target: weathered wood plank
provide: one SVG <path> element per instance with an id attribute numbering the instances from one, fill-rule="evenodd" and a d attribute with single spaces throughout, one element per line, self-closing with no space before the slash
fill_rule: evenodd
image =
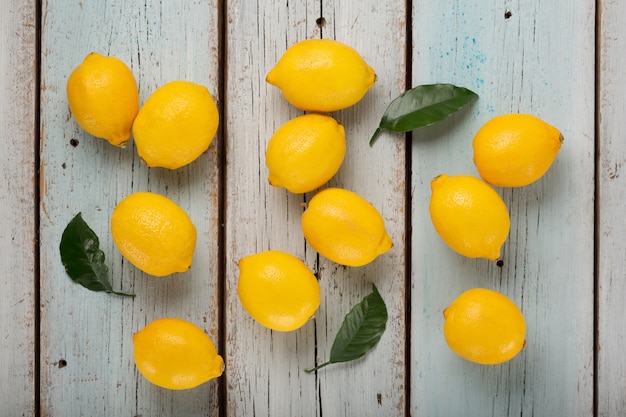
<path id="1" fill-rule="evenodd" d="M 242 1 L 228 3 L 227 18 L 226 106 L 225 115 L 227 120 L 226 145 L 227 170 L 226 199 L 226 347 L 228 415 L 312 415 L 319 414 L 315 391 L 315 378 L 302 370 L 314 363 L 315 341 L 315 322 L 307 323 L 304 327 L 293 333 L 271 332 L 253 321 L 243 309 L 237 295 L 238 260 L 244 256 L 268 249 L 283 250 L 303 259 L 306 250 L 299 224 L 299 219 L 303 197 L 272 188 L 268 183 L 264 157 L 266 144 L 273 131 L 284 122 L 298 114 L 265 83 L 264 77 L 286 46 L 306 37 L 314 30 L 314 10 L 309 10 L 305 1 L 290 2 L 287 8 L 283 2 L 253 4 Z"/>
<path id="2" fill-rule="evenodd" d="M 380 142 L 373 150 L 367 144 L 386 105 L 404 87 L 404 9 L 372 1 L 344 3 L 295 1 L 253 4 L 241 1 L 229 3 L 227 25 L 227 174 L 226 228 L 227 232 L 227 296 L 226 307 L 228 402 L 228 415 L 403 415 L 405 402 L 404 389 L 404 222 L 405 210 L 404 183 L 404 143 L 395 141 Z M 377 84 L 356 107 L 332 114 L 346 127 L 348 150 L 344 165 L 329 184 L 357 191 L 381 210 L 395 244 L 393 250 L 364 268 L 342 268 L 318 256 L 303 240 L 300 223 L 301 205 L 314 194 L 294 195 L 268 185 L 264 158 L 267 141 L 279 126 L 301 113 L 289 105 L 275 88 L 265 83 L 265 76 L 289 46 L 300 40 L 319 37 L 333 38 L 353 46 L 379 74 Z M 244 310 L 237 296 L 237 261 L 243 256 L 269 249 L 285 250 L 303 259 L 319 277 L 322 290 L 322 304 L 315 320 L 293 333 L 271 332 L 253 321 Z M 371 282 L 376 284 L 387 304 L 390 316 L 388 328 L 376 350 L 357 362 L 325 368 L 313 376 L 302 371 L 328 358 L 330 347 L 345 315 L 354 304 L 371 291 Z"/>
<path id="3" fill-rule="evenodd" d="M 401 415 L 406 411 L 405 350 L 405 296 L 406 234 L 405 227 L 406 205 L 405 186 L 406 182 L 405 143 L 401 140 L 377 141 L 374 147 L 369 147 L 369 140 L 389 102 L 404 90 L 406 69 L 406 10 L 403 3 L 368 0 L 353 2 L 324 1 L 321 10 L 327 24 L 322 30 L 322 37 L 338 39 L 352 46 L 361 53 L 377 74 L 376 84 L 360 103 L 337 114 L 338 119 L 345 125 L 348 145 L 346 158 L 334 185 L 354 191 L 366 198 L 380 210 L 395 247 L 365 267 L 337 270 L 334 264 L 325 260 L 320 263 L 320 276 L 326 295 L 317 325 L 318 361 L 325 361 L 344 316 L 363 296 L 370 292 L 372 283 L 376 285 L 385 301 L 389 312 L 387 328 L 378 346 L 362 360 L 320 371 L 317 387 L 322 397 L 323 415 Z"/>
<path id="4" fill-rule="evenodd" d="M 519 5 L 443 5 L 413 1 L 413 83 L 451 82 L 471 88 L 481 95 L 480 101 L 442 125 L 413 133 L 412 363 L 404 364 L 404 248 L 403 145 L 396 135 L 383 135 L 372 150 L 365 145 L 385 105 L 402 90 L 404 65 L 404 10 L 378 3 L 286 3 L 258 6 L 241 1 L 228 4 L 227 172 L 227 367 L 228 415 L 410 414 L 421 415 L 592 415 L 593 291 L 593 5 L 535 2 Z M 199 324 L 217 340 L 218 156 L 216 146 L 192 166 L 174 173 L 142 167 L 132 146 L 120 151 L 79 131 L 68 113 L 64 88 L 68 73 L 91 49 L 119 56 L 129 64 L 139 80 L 142 100 L 156 87 L 176 77 L 203 83 L 217 94 L 217 3 L 155 1 L 141 6 L 110 2 L 43 3 L 41 204 L 42 412 L 47 415 L 217 415 L 217 381 L 192 391 L 173 393 L 149 385 L 133 370 L 131 334 L 150 320 L 166 315 L 184 317 Z M 330 184 L 358 190 L 382 210 L 397 247 L 369 267 L 350 270 L 318 258 L 304 242 L 299 228 L 300 204 L 311 196 L 293 196 L 267 186 L 263 156 L 267 139 L 279 125 L 297 114 L 263 78 L 285 48 L 297 40 L 319 36 L 336 38 L 357 47 L 380 75 L 376 86 L 357 107 L 334 115 L 347 127 L 351 149 L 339 175 Z M 0 392 L 13 398 L 2 411 L 26 416 L 34 413 L 34 287 L 30 277 L 36 277 L 34 215 L 35 5 L 0 6 L 2 143 L 6 144 L 2 167 L 0 237 L 2 280 L 12 302 L 0 304 L 0 367 L 3 371 Z M 494 115 L 512 110 L 536 113 L 561 128 L 567 140 L 554 166 L 541 182 L 518 190 L 499 190 L 509 205 L 513 222 L 501 269 L 487 262 L 463 259 L 446 248 L 433 231 L 427 211 L 430 179 L 440 173 L 476 173 L 471 161 L 471 137 L 481 124 Z M 602 5 L 599 197 L 599 292 L 598 415 L 617 416 L 626 406 L 620 349 L 625 332 L 618 320 L 623 314 L 623 223 L 619 219 L 624 190 L 619 178 L 624 149 L 616 139 L 622 134 L 624 46 L 618 19 L 626 10 L 615 1 Z M 129 192 L 149 189 L 167 194 L 189 211 L 200 232 L 194 267 L 191 272 L 159 280 L 144 276 L 120 258 L 109 236 L 108 220 L 115 203 Z M 295 334 L 269 333 L 247 318 L 236 296 L 237 259 L 243 255 L 272 247 L 287 250 L 303 258 L 319 275 L 325 296 L 317 319 Z M 462 289 L 482 285 L 504 291 L 522 307 L 528 320 L 528 348 L 509 364 L 493 367 L 474 366 L 455 357 L 443 342 L 441 311 Z M 378 347 L 362 361 L 326 368 L 313 377 L 301 370 L 325 359 L 344 313 L 366 293 L 373 280 L 390 307 L 390 326 Z M 115 287 L 138 292 L 136 301 L 91 293 L 69 282 L 59 261 L 58 243 L 65 224 L 79 210 L 100 236 Z M 411 409 L 404 411 L 404 366 L 411 366 Z M 319 28 L 315 20 L 323 14 L 327 23 Z"/>
<path id="5" fill-rule="evenodd" d="M 140 3 L 119 1 L 69 2 L 44 2 L 42 46 L 43 87 L 41 105 L 43 140 L 41 185 L 42 353 L 42 412 L 50 416 L 107 415 L 217 415 L 217 382 L 213 381 L 191 391 L 179 392 L 164 390 L 150 384 L 139 375 L 133 364 L 132 334 L 154 319 L 167 316 L 185 318 L 206 330 L 217 344 L 218 314 L 218 208 L 218 161 L 216 144 L 192 164 L 175 171 L 148 168 L 141 163 L 131 142 L 125 149 L 118 149 L 81 131 L 69 114 L 64 85 L 70 72 L 91 51 L 117 56 L 130 66 L 138 81 L 141 103 L 159 86 L 176 79 L 185 79 L 205 85 L 217 96 L 218 82 L 218 48 L 217 1 L 157 1 Z M 135 191 L 151 191 L 167 195 L 188 212 L 198 230 L 198 241 L 191 271 L 164 278 L 150 277 L 123 261 L 110 236 L 109 219 L 114 206 L 125 196 Z M 58 243 L 64 227 L 77 212 L 82 212 L 84 218 L 99 236 L 101 246 L 106 255 L 114 287 L 136 292 L 134 300 L 90 292 L 68 280 L 60 261 Z"/>
<path id="6" fill-rule="evenodd" d="M 470 88 L 481 96 L 475 104 L 441 125 L 413 133 L 413 261 L 411 397 L 411 414 L 434 416 L 465 415 L 557 415 L 592 416 L 593 384 L 593 300 L 594 296 L 593 255 L 594 223 L 593 203 L 594 152 L 594 2 L 573 3 L 567 1 L 510 3 L 492 2 L 449 3 L 419 1 L 413 2 L 413 85 L 445 81 Z M 472 161 L 472 137 L 481 125 L 495 115 L 512 112 L 533 113 L 561 129 L 566 141 L 551 170 L 538 182 L 519 189 L 498 189 L 509 207 L 512 221 L 510 236 L 503 249 L 503 267 L 487 261 L 465 259 L 448 249 L 432 227 L 428 211 L 431 178 L 441 173 L 478 175 Z M 458 358 L 445 346 L 442 311 L 461 292 L 472 287 L 489 287 L 510 296 L 522 309 L 527 319 L 527 348 L 506 365 L 479 366 Z"/>
<path id="7" fill-rule="evenodd" d="M 626 339 L 626 324 L 623 318 L 626 311 L 624 300 L 626 289 L 625 247 L 626 223 L 624 215 L 624 203 L 626 196 L 626 180 L 621 171 L 626 160 L 626 147 L 622 141 L 626 131 L 626 75 L 623 70 L 626 64 L 626 42 L 625 29 L 621 18 L 626 12 L 626 3 L 615 1 L 602 1 L 600 5 L 599 15 L 601 19 L 599 29 L 600 42 L 599 93 L 599 130 L 597 179 L 598 187 L 598 231 L 597 235 L 598 257 L 598 366 L 597 370 L 598 416 L 606 417 L 623 415 L 626 405 L 626 361 L 624 357 L 624 343 Z"/>
<path id="8" fill-rule="evenodd" d="M 36 141 L 36 13 L 34 1 L 17 1 L 10 4 L 6 2 L 0 3 L 0 102 L 0 142 L 3 146 L 0 168 L 0 211 L 0 285 L 3 290 L 3 300 L 0 304 L 0 390 L 4 399 L 2 412 L 8 415 L 30 416 L 35 414 L 35 388 L 36 384 L 35 353 L 35 320 L 36 256 L 37 236 L 35 223 L 36 179 L 35 153 Z"/>

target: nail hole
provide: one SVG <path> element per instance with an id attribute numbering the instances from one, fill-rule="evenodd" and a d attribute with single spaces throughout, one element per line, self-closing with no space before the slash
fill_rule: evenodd
<path id="1" fill-rule="evenodd" d="M 71 138 L 70 143 L 73 147 L 77 147 L 79 143 L 80 142 L 76 139 L 72 139 Z"/>
<path id="2" fill-rule="evenodd" d="M 316 19 L 316 23 L 318 27 L 322 27 L 325 26 L 326 22 L 325 18 L 321 17 Z"/>
<path id="3" fill-rule="evenodd" d="M 66 169 L 67 166 L 65 162 L 63 163 L 62 164 L 62 168 L 65 169 Z"/>
<path id="4" fill-rule="evenodd" d="M 510 19 L 508 18 L 512 17 L 512 12 L 507 10 L 504 15 L 505 20 L 506 19 Z"/>
<path id="5" fill-rule="evenodd" d="M 501 259 L 497 261 L 496 264 L 498 267 L 502 267 L 504 264 L 503 259 L 502 261 Z"/>
<path id="6" fill-rule="evenodd" d="M 58 367 L 59 369 L 63 368 L 67 366 L 67 361 L 63 359 L 60 359 L 58 362 Z"/>

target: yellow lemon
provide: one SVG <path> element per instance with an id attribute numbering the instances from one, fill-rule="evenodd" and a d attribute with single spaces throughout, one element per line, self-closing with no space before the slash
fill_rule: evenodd
<path id="1" fill-rule="evenodd" d="M 274 250 L 270 250 L 243 257 L 239 261 L 238 266 L 240 271 L 238 283 L 238 294 L 241 302 L 246 311 L 258 322 L 264 326 L 274 330 L 286 332 L 295 330 L 303 326 L 307 321 L 313 317 L 320 304 L 320 286 L 315 276 L 301 260 L 294 256 L 285 252 Z"/>
<path id="2" fill-rule="evenodd" d="M 167 83 L 153 92 L 140 109 L 132 128 L 139 157 L 150 167 L 162 167 L 170 169 L 177 169 L 192 162 L 208 149 L 216 134 L 219 122 L 219 114 L 216 104 L 207 88 L 201 85 L 186 81 L 177 80 Z"/>
<path id="3" fill-rule="evenodd" d="M 363 266 L 373 261 L 377 256 L 386 252 L 392 247 L 392 241 L 386 230 L 382 216 L 372 204 L 354 192 L 338 188 L 328 188 L 319 192 L 311 199 L 302 215 L 302 228 L 305 239 L 315 250 L 323 256 L 339 264 L 350 266 Z"/>
<path id="4" fill-rule="evenodd" d="M 317 114 L 307 114 L 290 120 L 280 127 L 269 140 L 266 152 L 266 164 L 269 170 L 269 183 L 276 187 L 283 187 L 294 193 L 303 193 L 311 191 L 321 186 L 334 176 L 342 164 L 346 150 L 346 145 L 344 129 L 333 117 Z"/>
<path id="5" fill-rule="evenodd" d="M 279 88 L 287 101 L 296 107 L 306 111 L 319 112 L 330 112 L 343 109 L 353 105 L 358 102 L 373 85 L 376 79 L 376 75 L 374 71 L 353 48 L 340 42 L 328 39 L 311 39 L 298 42 L 287 49 L 274 68 L 270 70 L 266 77 L 268 83 Z"/>
<path id="6" fill-rule="evenodd" d="M 507 237 L 510 227 L 510 220 L 507 207 L 498 193 L 485 182 L 475 177 L 466 175 L 450 176 L 444 174 L 434 178 L 431 183 L 430 214 L 433 225 L 440 236 L 454 251 L 471 258 L 486 258 L 492 260 L 499 259 L 501 248 Z"/>
<path id="7" fill-rule="evenodd" d="M 523 314 L 513 301 L 498 292 L 482 288 L 475 288 L 464 292 L 443 312 L 444 320 L 444 337 L 451 350 L 466 360 L 482 364 L 497 364 L 510 360 L 520 352 L 525 345 L 526 326 Z"/>
<path id="8" fill-rule="evenodd" d="M 137 369 L 148 381 L 158 386 L 173 390 L 180 390 L 193 388 L 221 375 L 224 369 L 224 362 L 222 357 L 218 354 L 214 345 L 209 336 L 193 323 L 178 318 L 162 318 L 153 321 L 133 335 L 134 359 Z"/>
<path id="9" fill-rule="evenodd" d="M 563 137 L 558 129 L 548 124 L 539 118 L 529 114 L 505 114 L 489 120 L 476 134 L 473 141 L 474 161 L 480 175 L 485 181 L 496 186 L 509 187 L 515 187 L 527 185 L 539 179 L 548 171 L 561 147 Z"/>
<path id="10" fill-rule="evenodd" d="M 76 67 L 69 76 L 66 87 L 70 111 L 80 127 L 93 136 L 107 140 L 113 145 L 123 147 L 130 138 L 132 124 L 138 112 L 139 102 L 137 85 L 133 74 L 126 64 L 116 57 L 106 56 L 93 52 L 86 56 L 81 64 Z"/>
<path id="11" fill-rule="evenodd" d="M 123 256 L 139 269 L 153 276 L 163 276 L 185 271 L 190 268 L 196 243 L 197 234 L 196 229 L 186 212 L 170 199 L 161 195 L 149 192 L 138 192 L 128 196 L 118 203 L 114 209 L 111 218 L 111 229 L 113 240 Z"/>

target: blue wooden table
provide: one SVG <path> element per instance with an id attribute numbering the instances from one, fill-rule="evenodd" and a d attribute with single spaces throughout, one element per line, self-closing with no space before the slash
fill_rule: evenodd
<path id="1" fill-rule="evenodd" d="M 248 2 L 243 0 L 43 1 L 20 0 L 0 5 L 0 155 L 0 289 L 0 390 L 3 416 L 516 416 L 621 416 L 626 413 L 625 306 L 626 178 L 621 171 L 626 155 L 626 32 L 621 21 L 626 3 L 617 1 L 383 1 L 377 0 Z M 301 207 L 313 194 L 295 195 L 268 185 L 264 157 L 267 140 L 281 124 L 302 113 L 291 106 L 264 78 L 289 45 L 307 38 L 334 38 L 355 48 L 377 72 L 377 83 L 356 106 L 331 114 L 346 128 L 347 152 L 342 168 L 329 184 L 358 192 L 382 212 L 394 248 L 364 268 L 343 268 L 318 255 L 304 240 L 300 226 Z M 220 130 L 208 151 L 188 167 L 173 171 L 143 166 L 132 142 L 122 150 L 82 132 L 69 113 L 65 87 L 70 72 L 92 50 L 124 60 L 137 78 L 141 102 L 164 83 L 181 78 L 205 85 L 217 99 L 221 117 Z M 512 227 L 499 262 L 464 258 L 447 247 L 434 230 L 428 212 L 431 178 L 443 173 L 477 175 L 470 146 L 474 134 L 490 117 L 511 112 L 533 113 L 560 129 L 566 139 L 554 165 L 540 181 L 518 189 L 497 188 L 509 208 Z M 153 191 L 170 197 L 189 213 L 199 232 L 191 270 L 163 278 L 150 277 L 123 260 L 110 237 L 109 218 L 118 200 L 135 191 Z M 319 277 L 323 300 L 315 319 L 291 334 L 270 331 L 252 320 L 237 298 L 238 259 L 269 248 L 287 251 L 301 258 Z M 528 328 L 526 349 L 508 363 L 488 367 L 464 361 L 449 350 L 443 337 L 443 310 L 466 288 L 487 287 L 507 295 L 523 310 Z M 168 391 L 150 384 L 134 369 L 131 335 L 156 318 L 177 316 L 197 324 L 214 340 L 227 365 L 223 376 L 189 391 Z M 383 133 L 372 148 L 367 144 L 389 102 L 410 86 L 448 82 L 477 92 L 479 99 L 442 123 L 406 134 Z M 61 232 L 78 211 L 99 236 L 114 288 L 137 293 L 135 300 L 87 291 L 67 278 L 58 252 Z M 362 359 L 306 374 L 305 370 L 327 359 L 334 338 L 347 311 L 369 292 L 374 282 L 390 310 L 388 326 L 378 345 Z"/>

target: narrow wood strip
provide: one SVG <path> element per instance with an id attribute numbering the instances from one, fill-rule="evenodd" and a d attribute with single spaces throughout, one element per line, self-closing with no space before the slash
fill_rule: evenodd
<path id="1" fill-rule="evenodd" d="M 35 357 L 36 303 L 37 268 L 36 264 L 37 234 L 35 221 L 36 195 L 36 127 L 37 67 L 36 10 L 34 2 L 18 1 L 0 5 L 0 111 L 0 141 L 3 145 L 0 175 L 4 180 L 0 182 L 0 205 L 2 212 L 0 219 L 0 284 L 3 294 L 3 300 L 0 304 L 0 390 L 3 395 L 2 413 L 9 415 L 33 416 L 37 408 L 35 403 L 36 395 L 37 373 Z"/>
<path id="2" fill-rule="evenodd" d="M 597 198 L 598 216 L 597 220 L 598 274 L 598 336 L 596 350 L 598 356 L 597 365 L 597 415 L 604 417 L 621 416 L 626 408 L 626 361 L 623 354 L 626 337 L 626 323 L 623 318 L 626 311 L 624 296 L 626 292 L 626 274 L 624 237 L 626 233 L 626 220 L 624 214 L 624 203 L 626 196 L 626 178 L 621 173 L 626 157 L 626 147 L 622 139 L 626 133 L 626 98 L 624 94 L 626 87 L 626 75 L 623 70 L 626 63 L 626 42 L 624 26 L 621 18 L 626 12 L 626 5 L 622 2 L 599 2 L 599 23 L 598 32 L 599 40 L 598 133 Z"/>

